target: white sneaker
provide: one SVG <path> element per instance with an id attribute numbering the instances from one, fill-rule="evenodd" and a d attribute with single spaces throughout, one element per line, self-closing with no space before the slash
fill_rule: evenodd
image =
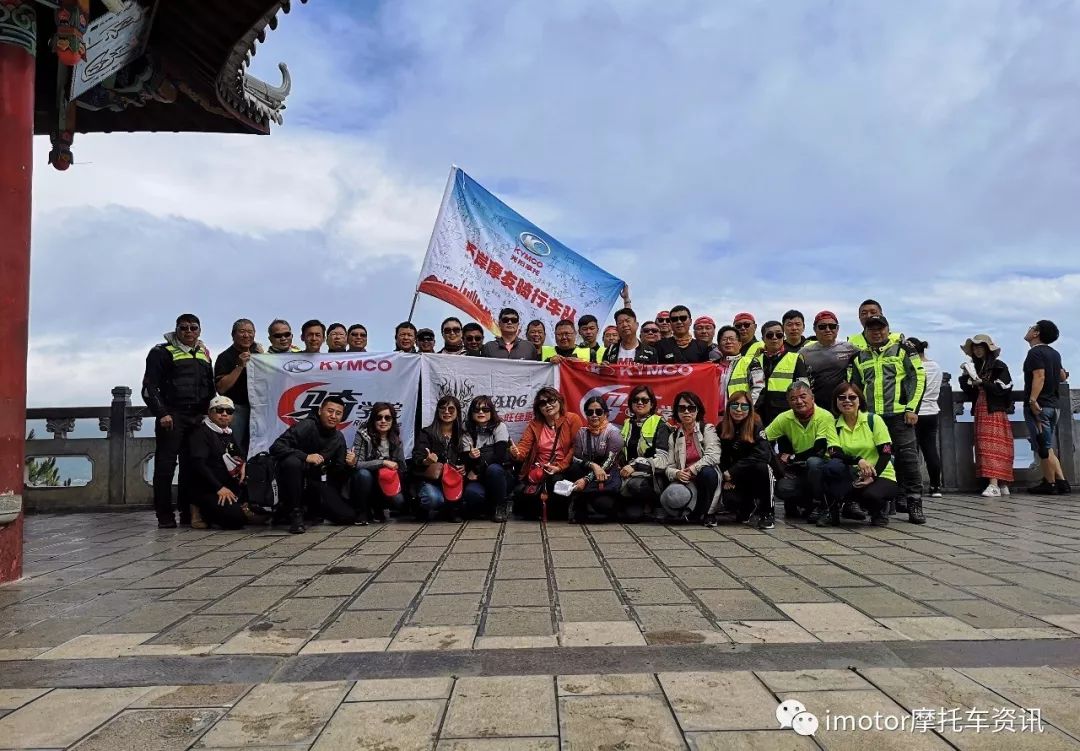
<path id="1" fill-rule="evenodd" d="M 1002 495 L 1000 488 L 997 486 L 992 485 L 988 485 L 985 489 L 981 494 L 984 497 L 1001 497 Z"/>
<path id="2" fill-rule="evenodd" d="M 1003 485 L 999 487 L 1000 495 L 1005 497 L 1012 496 L 1008 485 Z"/>

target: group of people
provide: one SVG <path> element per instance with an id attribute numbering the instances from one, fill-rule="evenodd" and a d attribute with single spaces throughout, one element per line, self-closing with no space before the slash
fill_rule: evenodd
<path id="1" fill-rule="evenodd" d="M 442 354 L 558 362 L 711 363 L 720 371 L 719 411 L 708 415 L 700 395 L 682 391 L 671 404 L 670 421 L 661 413 L 656 395 L 645 385 L 633 387 L 622 427 L 608 423 L 612 405 L 594 396 L 574 413 L 557 390 L 545 388 L 536 395 L 532 419 L 519 440 L 512 442 L 490 396 L 478 396 L 465 406 L 449 395 L 439 400 L 433 422 L 417 432 L 411 455 L 405 456 L 394 406 L 375 403 L 350 448 L 337 428 L 346 405 L 330 395 L 316 413 L 282 433 L 260 464 L 246 462 L 249 412 L 246 369 L 253 353 L 367 351 L 367 328 L 309 321 L 300 329 L 304 348 L 294 345 L 290 323 L 277 318 L 268 326 L 269 347 L 257 345 L 254 323 L 242 318 L 232 325 L 233 344 L 214 360 L 202 342 L 199 318 L 185 313 L 148 356 L 142 396 L 156 419 L 154 501 L 160 527 L 174 527 L 171 480 L 179 463 L 178 507 L 181 525 L 234 527 L 267 521 L 268 513 L 297 533 L 318 520 L 346 524 L 385 520 L 388 511 L 424 518 L 541 517 L 683 520 L 714 524 L 722 513 L 767 529 L 774 525 L 773 497 L 783 501 L 786 517 L 825 525 L 846 519 L 884 525 L 897 510 L 917 525 L 924 522 L 921 450 L 933 498 L 942 496 L 937 426 L 941 370 L 927 355 L 928 342 L 893 332 L 877 301 L 866 299 L 858 309 L 862 331 L 841 340 L 837 315 L 823 310 L 814 316 L 812 337 L 805 337 L 805 317 L 794 309 L 759 326 L 751 313 L 740 313 L 719 329 L 707 315 L 694 320 L 687 306 L 678 305 L 641 324 L 629 305 L 615 312 L 615 325 L 602 333 L 595 316 L 557 322 L 552 346 L 541 321 L 530 322 L 522 339 L 518 311 L 499 311 L 500 336 L 485 343 L 482 327 L 450 317 L 442 323 Z M 1014 451 L 1008 416 L 1014 387 L 1000 348 L 984 333 L 966 341 L 960 386 L 973 402 L 977 472 L 988 481 L 984 496 L 1009 495 Z M 1028 329 L 1024 376 L 1024 414 L 1044 478 L 1031 492 L 1066 493 L 1071 491 L 1053 449 L 1059 385 L 1069 377 L 1052 345 L 1059 335 L 1055 323 L 1042 319 Z M 395 329 L 396 351 L 436 352 L 434 332 L 404 322 Z M 246 487 L 257 470 L 262 486 L 275 479 L 279 503 L 256 502 Z"/>

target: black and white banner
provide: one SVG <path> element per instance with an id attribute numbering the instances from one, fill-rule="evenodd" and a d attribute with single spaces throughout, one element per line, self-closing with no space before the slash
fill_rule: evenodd
<path id="1" fill-rule="evenodd" d="M 461 402 L 463 413 L 467 413 L 469 404 L 475 396 L 485 395 L 490 396 L 501 419 L 507 426 L 511 439 L 516 440 L 521 436 L 527 423 L 533 419 L 533 402 L 537 391 L 546 386 L 557 387 L 558 368 L 546 363 L 432 354 L 424 354 L 422 361 L 422 425 L 428 425 L 433 420 L 438 399 L 447 394 L 453 395 Z"/>
<path id="2" fill-rule="evenodd" d="M 323 400 L 330 395 L 340 397 L 345 404 L 344 418 L 338 428 L 343 432 L 347 445 L 351 446 L 357 426 L 365 424 L 371 408 L 376 402 L 385 401 L 395 406 L 406 455 L 412 451 L 422 355 L 399 353 L 287 353 L 252 355 L 249 365 L 248 389 L 251 406 L 250 431 L 250 455 L 267 451 L 274 440 L 297 421 L 317 412 Z"/>

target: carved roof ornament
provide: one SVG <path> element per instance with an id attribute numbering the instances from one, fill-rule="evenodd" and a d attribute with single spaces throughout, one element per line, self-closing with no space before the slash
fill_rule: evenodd
<path id="1" fill-rule="evenodd" d="M 268 131 L 270 122 L 282 125 L 286 98 L 291 90 L 291 77 L 285 64 L 280 62 L 278 67 L 282 75 L 282 83 L 278 86 L 273 86 L 250 74 L 245 71 L 257 51 L 257 44 L 265 41 L 267 28 L 275 29 L 278 23 L 277 16 L 278 11 L 288 13 L 291 8 L 289 0 L 282 0 L 260 18 L 237 43 L 219 74 L 216 87 L 219 103 L 234 116 L 264 131 Z"/>

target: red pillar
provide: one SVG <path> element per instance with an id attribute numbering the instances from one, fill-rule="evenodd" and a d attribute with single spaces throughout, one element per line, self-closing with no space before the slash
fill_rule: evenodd
<path id="1" fill-rule="evenodd" d="M 24 455 L 29 292 L 32 161 L 36 25 L 35 9 L 29 0 L 0 0 L 0 281 L 0 341 L 5 342 L 5 356 L 0 358 L 0 514 L 21 508 Z M 23 519 L 20 512 L 14 522 L 0 525 L 0 582 L 19 578 L 22 573 L 23 545 Z"/>

